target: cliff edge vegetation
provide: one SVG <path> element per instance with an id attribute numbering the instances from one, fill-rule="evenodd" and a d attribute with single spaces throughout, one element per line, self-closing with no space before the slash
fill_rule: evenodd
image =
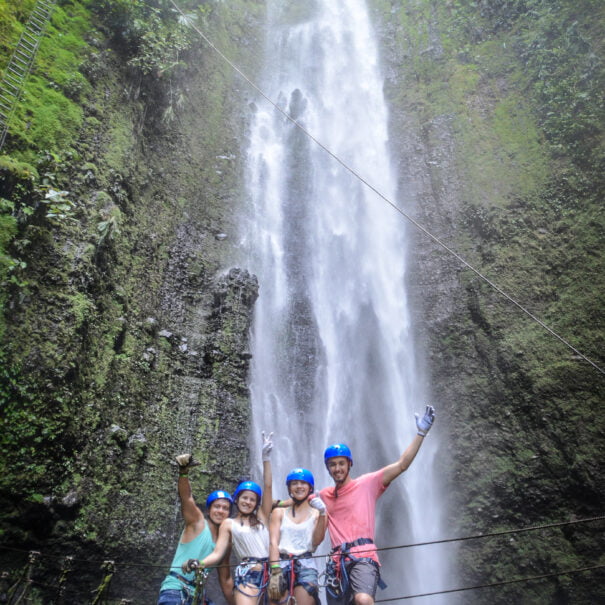
<path id="1" fill-rule="evenodd" d="M 440 413 L 438 432 L 443 443 L 442 469 L 448 513 L 444 523 L 451 536 L 467 536 L 594 517 L 602 513 L 605 496 L 605 474 L 596 462 L 605 444 L 603 353 L 605 277 L 605 180 L 605 70 L 603 40 L 605 9 L 601 2 L 556 0 L 465 0 L 394 2 L 372 1 L 383 42 L 387 97 L 392 111 L 391 140 L 399 158 L 401 196 L 410 214 L 478 271 L 474 273 L 438 245 L 412 228 L 414 270 L 410 277 L 418 330 L 429 364 L 428 383 Z M 602 564 L 605 556 L 602 521 L 506 537 L 467 541 L 451 553 L 460 586 L 487 584 L 546 574 L 551 578 L 464 593 L 464 602 L 583 603 L 603 601 L 603 572 L 567 575 L 563 572 Z M 598 365 L 598 369 L 582 358 L 574 348 Z M 556 335 L 543 328 L 536 319 L 545 323 Z"/>
<path id="2" fill-rule="evenodd" d="M 176 544 L 181 523 L 176 500 L 175 454 L 191 450 L 204 465 L 193 481 L 198 499 L 213 489 L 232 489 L 248 466 L 248 327 L 258 287 L 255 277 L 233 266 L 234 203 L 239 198 L 240 146 L 247 118 L 235 91 L 235 74 L 221 65 L 190 27 L 196 23 L 211 28 L 218 41 L 252 70 L 255 66 L 233 39 L 246 29 L 247 45 L 254 45 L 254 30 L 262 7 L 253 2 L 181 2 L 183 16 L 169 2 L 133 0 L 59 0 L 56 5 L 15 111 L 0 159 L 0 425 L 0 568 L 8 570 L 12 584 L 28 566 L 28 550 L 43 552 L 34 570 L 33 598 L 48 598 L 63 568 L 65 555 L 75 557 L 65 602 L 78 602 L 102 583 L 102 560 L 130 561 L 151 566 L 144 575 L 136 565 L 119 567 L 112 580 L 112 595 L 152 602 Z M 0 0 L 0 67 L 4 69 L 37 2 Z"/>

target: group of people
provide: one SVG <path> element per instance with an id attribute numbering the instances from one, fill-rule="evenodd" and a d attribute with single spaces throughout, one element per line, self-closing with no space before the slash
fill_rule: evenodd
<path id="1" fill-rule="evenodd" d="M 428 404 L 423 415 L 415 415 L 417 434 L 397 461 L 376 471 L 352 478 L 353 455 L 349 447 L 342 443 L 331 445 L 324 451 L 324 462 L 334 485 L 315 492 L 315 480 L 309 469 L 295 468 L 286 477 L 288 500 L 273 500 L 270 456 L 273 448 L 272 434 L 262 436 L 263 486 L 249 480 L 239 483 L 232 496 L 225 490 L 213 491 L 206 500 L 207 519 L 194 500 L 189 479 L 189 471 L 198 464 L 190 453 L 176 457 L 179 469 L 178 490 L 185 525 L 168 574 L 162 583 L 157 605 L 191 605 L 196 597 L 196 572 L 217 567 L 222 592 L 230 605 L 255 605 L 262 599 L 278 605 L 293 599 L 300 605 L 319 603 L 319 574 L 314 553 L 328 531 L 332 547 L 325 572 L 325 585 L 328 604 L 373 605 L 377 586 L 381 584 L 379 560 L 374 543 L 376 502 L 390 484 L 411 465 L 434 421 L 435 410 Z M 232 553 L 237 562 L 232 575 L 230 564 Z"/>

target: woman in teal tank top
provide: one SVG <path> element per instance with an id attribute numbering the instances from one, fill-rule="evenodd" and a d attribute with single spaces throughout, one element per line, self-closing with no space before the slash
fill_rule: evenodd
<path id="1" fill-rule="evenodd" d="M 195 573 L 184 573 L 181 568 L 188 559 L 204 557 L 213 551 L 217 539 L 219 526 L 230 514 L 232 499 L 227 491 L 214 491 L 206 501 L 208 522 L 193 497 L 189 477 L 189 470 L 197 465 L 191 454 L 182 454 L 176 458 L 179 468 L 178 491 L 181 504 L 181 511 L 185 524 L 169 571 L 161 585 L 158 605 L 190 605 L 195 591 Z M 230 576 L 228 567 L 219 568 L 219 580 L 223 591 L 228 601 L 232 602 L 233 583 Z"/>

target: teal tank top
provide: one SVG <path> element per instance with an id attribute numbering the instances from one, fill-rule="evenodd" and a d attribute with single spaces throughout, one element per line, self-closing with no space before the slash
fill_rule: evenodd
<path id="1" fill-rule="evenodd" d="M 193 572 L 187 574 L 183 574 L 181 567 L 188 559 L 203 559 L 214 550 L 215 545 L 207 521 L 204 528 L 191 542 L 185 543 L 179 541 L 173 560 L 171 564 L 170 571 L 175 572 L 193 582 L 195 575 Z M 177 578 L 171 575 L 167 575 L 161 585 L 160 591 L 165 590 L 180 590 L 183 586 L 182 582 Z"/>

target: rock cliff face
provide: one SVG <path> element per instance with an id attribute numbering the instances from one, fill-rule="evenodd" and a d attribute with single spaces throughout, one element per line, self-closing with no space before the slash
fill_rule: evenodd
<path id="1" fill-rule="evenodd" d="M 584 421 L 588 409 L 604 399 L 603 375 L 488 283 L 486 278 L 604 367 L 600 348 L 586 322 L 595 321 L 603 330 L 603 313 L 594 311 L 592 299 L 603 297 L 591 277 L 604 262 L 592 253 L 603 232 L 602 213 L 597 210 L 603 195 L 602 148 L 592 139 L 603 127 L 602 104 L 598 119 L 587 118 L 574 95 L 596 99 L 592 83 L 569 87 L 578 68 L 599 53 L 589 3 L 509 3 L 423 2 L 407 3 L 371 2 L 382 43 L 386 80 L 385 93 L 391 106 L 391 143 L 399 162 L 401 207 L 431 235 L 409 225 L 412 241 L 409 283 L 421 351 L 428 364 L 427 380 L 440 416 L 433 435 L 442 443 L 441 469 L 447 497 L 449 536 L 467 536 L 600 515 L 605 493 L 605 477 L 591 465 L 604 439 L 603 422 L 595 415 Z M 455 552 L 459 587 L 550 573 L 555 577 L 537 584 L 528 583 L 464 593 L 464 603 L 503 602 L 546 603 L 595 602 L 603 599 L 602 576 L 598 571 L 589 576 L 556 576 L 559 572 L 594 565 L 603 553 L 602 524 L 588 524 L 461 543 Z M 589 122 L 591 135 L 584 137 L 584 159 L 576 154 L 577 139 L 567 138 L 566 129 L 581 129 Z M 597 81 L 604 77 L 602 55 L 592 73 Z M 478 272 L 473 272 L 444 247 L 456 252 Z M 573 282 L 585 284 L 585 297 Z M 556 104 L 567 97 L 567 110 Z M 562 120 L 553 124 L 556 111 Z"/>
<path id="2" fill-rule="evenodd" d="M 248 339 L 252 310 L 259 291 L 256 278 L 234 265 L 243 139 L 247 120 L 235 72 L 222 66 L 200 39 L 189 44 L 185 65 L 164 80 L 134 69 L 120 41 L 110 39 L 111 31 L 105 27 L 82 34 L 90 46 L 82 68 L 90 88 L 82 104 L 82 124 L 69 156 L 64 149 L 53 155 L 43 167 L 76 204 L 68 219 L 51 221 L 38 210 L 19 226 L 24 266 L 20 284 L 6 301 L 3 340 L 1 529 L 3 545 L 18 551 L 0 550 L 0 568 L 10 571 L 12 583 L 26 566 L 29 549 L 44 553 L 32 570 L 37 583 L 54 586 L 64 566 L 63 556 L 74 556 L 64 602 L 84 602 L 103 580 L 102 560 L 131 561 L 131 566 L 117 566 L 110 594 L 140 603 L 153 603 L 177 542 L 182 524 L 176 491 L 177 475 L 173 457 L 191 450 L 203 464 L 192 476 L 194 494 L 202 504 L 208 492 L 219 488 L 231 490 L 248 471 Z M 242 5 L 207 15 L 220 37 L 226 28 L 249 27 L 247 44 L 254 44 L 255 8 Z M 2 165 L 2 197 L 26 203 L 18 192 L 39 185 L 10 164 Z M 68 37 L 64 19 L 99 18 L 76 3 L 60 3 L 54 18 L 59 35 Z M 17 135 L 9 138 L 8 158 L 25 158 Z M 171 95 L 179 94 L 181 103 L 171 118 Z M 52 597 L 53 590 L 34 586 L 34 593 Z"/>
<path id="3" fill-rule="evenodd" d="M 240 198 L 249 92 L 233 71 L 196 38 L 165 59 L 153 37 L 154 15 L 146 15 L 150 30 L 131 47 L 139 29 L 123 27 L 140 3 L 64 1 L 59 5 L 23 107 L 22 132 L 13 132 L 0 160 L 0 275 L 3 279 L 1 341 L 0 568 L 9 570 L 13 582 L 26 565 L 28 550 L 41 550 L 45 559 L 35 567 L 36 591 L 49 599 L 68 555 L 76 557 L 65 602 L 82 602 L 102 580 L 101 561 L 113 558 L 123 563 L 113 576 L 111 596 L 152 603 L 180 532 L 173 454 L 190 449 L 204 464 L 193 480 L 197 498 L 216 488 L 231 489 L 248 467 L 248 329 L 259 283 L 236 266 L 237 202 Z M 603 367 L 603 115 L 602 9 L 597 1 L 499 2 L 371 0 L 381 42 L 391 116 L 391 142 L 400 169 L 400 206 L 430 232 Z M 454 537 L 594 516 L 603 511 L 605 472 L 598 464 L 605 439 L 604 417 L 597 413 L 605 397 L 604 382 L 600 374 L 429 237 L 410 224 L 411 252 L 409 281 L 420 355 L 426 362 L 426 378 L 440 416 L 431 437 L 441 442 L 440 469 L 448 499 L 443 509 Z M 469 541 L 455 551 L 459 575 L 454 584 L 469 586 L 596 565 L 603 553 L 602 524 L 582 524 L 490 540 Z M 253 75 L 257 67 L 264 4 L 250 0 L 185 4 L 198 13 L 222 50 Z M 544 581 L 465 593 L 464 602 L 595 603 L 605 599 L 602 573 L 555 577 Z M 34 0 L 15 8 L 0 0 L 0 11 L 13 25 L 0 31 L 1 54 L 7 58 Z M 44 193 L 64 189 L 73 207 L 52 209 L 68 218 L 49 218 Z M 43 112 L 35 101 L 42 93 L 48 108 L 61 93 L 66 111 Z M 73 67 L 67 56 L 86 43 Z"/>

